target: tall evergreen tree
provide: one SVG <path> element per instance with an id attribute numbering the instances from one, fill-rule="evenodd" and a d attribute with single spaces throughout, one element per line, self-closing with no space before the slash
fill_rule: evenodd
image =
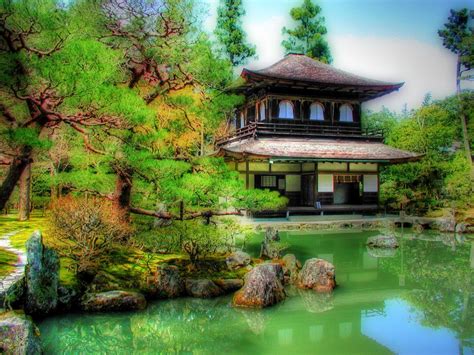
<path id="1" fill-rule="evenodd" d="M 459 99 L 461 109 L 460 116 L 462 127 L 464 146 L 467 158 L 472 162 L 471 149 L 468 136 L 467 121 L 467 116 L 463 108 L 465 105 L 460 97 L 462 74 L 474 68 L 474 26 L 469 27 L 469 22 L 474 20 L 474 11 L 465 8 L 458 11 L 451 10 L 448 20 L 443 29 L 439 30 L 438 34 L 443 40 L 443 45 L 457 56 L 456 77 L 456 89 Z"/>
<path id="2" fill-rule="evenodd" d="M 242 21 L 241 19 L 245 14 L 242 0 L 221 0 L 218 10 L 217 29 L 216 27 L 215 33 L 220 43 L 223 47 L 225 53 L 231 62 L 233 66 L 244 64 L 247 60 L 249 58 L 255 57 L 256 51 L 255 46 L 246 42 L 246 35 L 242 27 Z"/>
<path id="3" fill-rule="evenodd" d="M 282 45 L 285 49 L 287 53 L 291 52 L 304 54 L 310 57 L 326 63 L 332 63 L 332 58 L 329 46 L 325 36 L 327 32 L 325 25 L 325 19 L 321 15 L 321 7 L 310 0 L 304 0 L 303 4 L 299 7 L 292 8 L 290 12 L 291 17 L 298 25 L 293 29 L 289 29 L 283 26 L 282 33 L 288 37 L 282 41 Z"/>

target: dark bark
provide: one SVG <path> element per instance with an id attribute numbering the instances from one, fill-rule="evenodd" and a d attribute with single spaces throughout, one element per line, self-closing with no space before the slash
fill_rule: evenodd
<path id="1" fill-rule="evenodd" d="M 118 168 L 116 168 L 116 182 L 114 196 L 113 200 L 116 208 L 122 210 L 126 219 L 129 219 L 130 213 L 130 208 L 132 185 L 132 176 L 131 171 Z"/>
<path id="2" fill-rule="evenodd" d="M 458 55 L 457 65 L 456 80 L 456 90 L 459 102 L 460 117 L 462 130 L 463 141 L 466 157 L 472 166 L 472 158 L 469 139 L 468 135 L 467 124 L 467 118 L 465 113 L 464 106 L 461 96 L 461 81 L 462 69 L 461 60 Z M 472 175 L 472 168 L 471 173 Z"/>
<path id="3" fill-rule="evenodd" d="M 19 220 L 24 221 L 29 220 L 30 216 L 31 204 L 31 163 L 29 163 L 24 169 L 20 177 L 19 184 Z"/>
<path id="4" fill-rule="evenodd" d="M 31 163 L 32 159 L 32 148 L 28 146 L 24 146 L 21 150 L 20 154 L 12 160 L 5 178 L 0 187 L 0 210 L 4 209 L 6 204 L 10 197 L 25 168 Z"/>

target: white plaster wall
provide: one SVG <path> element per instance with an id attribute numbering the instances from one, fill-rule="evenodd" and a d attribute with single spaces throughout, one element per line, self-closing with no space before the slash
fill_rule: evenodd
<path id="1" fill-rule="evenodd" d="M 331 174 L 318 174 L 318 192 L 334 192 L 333 189 L 333 175 Z"/>
<path id="2" fill-rule="evenodd" d="M 378 176 L 376 175 L 363 175 L 363 191 L 366 192 L 378 192 Z"/>
<path id="3" fill-rule="evenodd" d="M 256 171 L 269 172 L 269 164 L 264 162 L 249 162 L 249 170 L 252 171 Z"/>
<path id="4" fill-rule="evenodd" d="M 299 172 L 300 170 L 300 164 L 298 163 L 274 163 L 272 166 L 272 172 Z"/>
<path id="5" fill-rule="evenodd" d="M 303 163 L 302 166 L 303 171 L 306 172 L 314 172 L 315 170 L 315 164 L 313 163 Z"/>
<path id="6" fill-rule="evenodd" d="M 377 172 L 377 164 L 375 163 L 350 163 L 350 171 L 353 172 L 363 171 L 366 172 L 370 171 L 371 172 Z"/>
<path id="7" fill-rule="evenodd" d="M 347 169 L 347 164 L 345 163 L 332 163 L 329 162 L 325 163 L 318 163 L 318 171 L 346 171 Z"/>

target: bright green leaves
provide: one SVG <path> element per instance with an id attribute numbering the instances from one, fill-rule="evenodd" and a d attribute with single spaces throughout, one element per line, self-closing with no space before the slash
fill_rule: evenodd
<path id="1" fill-rule="evenodd" d="M 299 53 L 329 64 L 332 62 L 332 58 L 329 46 L 325 37 L 327 30 L 325 26 L 325 19 L 321 15 L 321 8 L 317 5 L 313 3 L 313 0 L 304 0 L 303 4 L 299 7 L 292 8 L 290 12 L 291 17 L 297 24 L 295 28 L 291 29 L 284 27 L 282 30 L 283 34 L 286 35 L 286 39 L 282 41 L 282 45 L 285 49 L 287 53 Z"/>
<path id="2" fill-rule="evenodd" d="M 40 138 L 39 135 L 38 129 L 32 128 L 17 128 L 15 129 L 8 129 L 0 133 L 0 137 L 1 135 L 9 145 L 10 147 L 14 147 L 29 146 L 34 148 L 45 149 L 49 149 L 52 145 L 51 141 L 45 138 Z"/>
<path id="3" fill-rule="evenodd" d="M 391 166 L 384 169 L 381 176 L 381 201 L 398 208 L 402 204 L 417 209 L 437 208 L 442 207 L 447 203 L 467 202 L 472 194 L 472 182 L 469 176 L 469 164 L 456 149 L 461 134 L 461 126 L 459 120 L 459 105 L 456 96 L 427 104 L 405 117 L 401 117 L 385 111 L 375 114 L 370 114 L 364 117 L 365 124 L 371 127 L 387 127 L 386 134 L 386 142 L 395 147 L 421 153 L 425 155 L 419 162 Z"/>

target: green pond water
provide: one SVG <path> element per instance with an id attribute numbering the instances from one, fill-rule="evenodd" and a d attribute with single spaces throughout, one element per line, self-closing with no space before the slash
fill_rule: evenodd
<path id="1" fill-rule="evenodd" d="M 127 354 L 158 353 L 213 354 L 380 354 L 390 353 L 411 354 L 474 354 L 474 298 L 472 282 L 474 263 L 474 243 L 472 239 L 426 233 L 416 235 L 410 232 L 397 231 L 401 248 L 385 255 L 373 255 L 365 246 L 366 238 L 378 232 L 351 231 L 335 233 L 306 233 L 300 232 L 282 233 L 282 240 L 290 244 L 288 252 L 294 253 L 302 261 L 312 257 L 319 257 L 331 261 L 335 266 L 338 286 L 332 295 L 319 295 L 312 292 L 288 288 L 289 297 L 282 303 L 264 310 L 241 310 L 230 307 L 231 296 L 204 301 L 190 298 L 153 302 L 142 312 L 95 314 L 67 314 L 46 319 L 39 324 L 45 353 L 89 354 L 94 353 Z M 261 235 L 250 242 L 245 249 L 254 254 L 258 253 Z"/>

